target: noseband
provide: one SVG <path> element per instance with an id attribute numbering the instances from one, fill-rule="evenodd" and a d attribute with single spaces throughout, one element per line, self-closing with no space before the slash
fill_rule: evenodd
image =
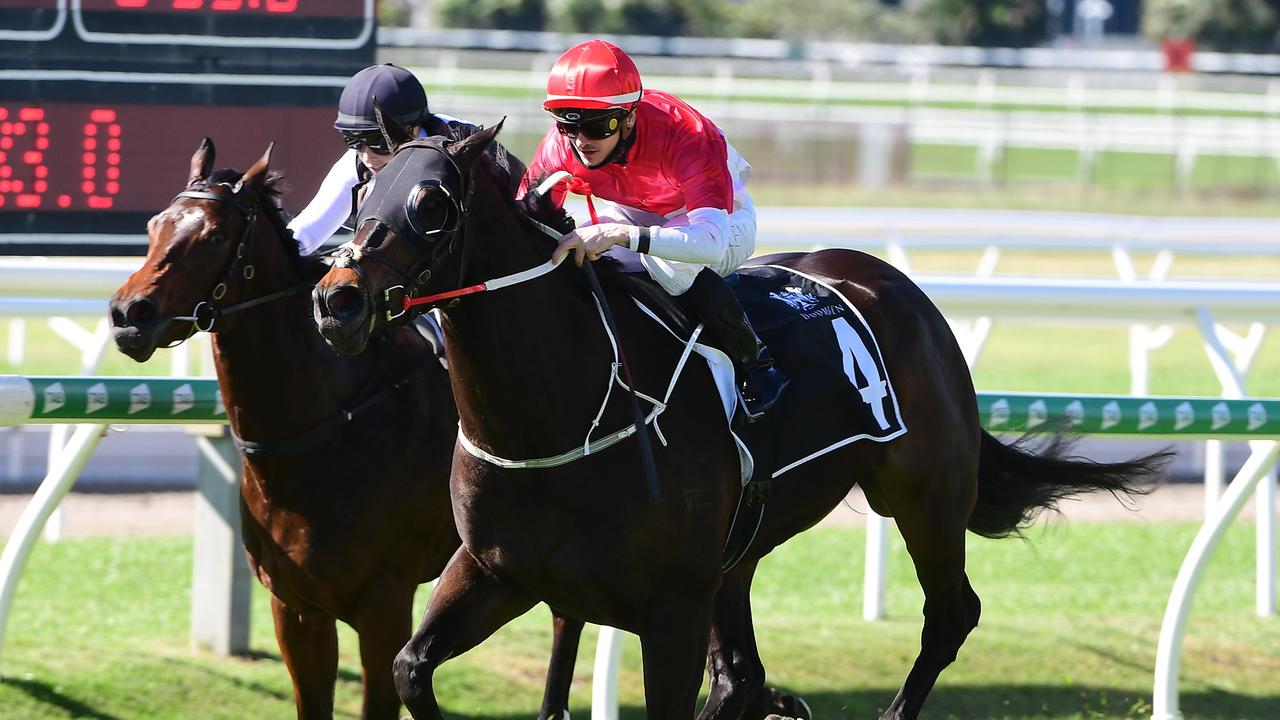
<path id="1" fill-rule="evenodd" d="M 333 255 L 333 266 L 352 269 L 359 277 L 366 304 L 371 308 L 369 329 L 380 312 L 388 323 L 404 320 L 410 311 L 406 301 L 414 299 L 423 291 L 444 260 L 456 250 L 464 225 L 466 208 L 469 204 L 472 187 L 453 158 L 447 152 L 444 138 L 433 137 L 406 142 L 396 149 L 396 154 L 417 149 L 431 149 L 437 154 L 419 158 L 406 157 L 391 176 L 381 174 L 375 181 L 374 193 L 378 196 L 367 198 L 357 217 L 357 232 L 370 221 L 410 243 L 417 260 L 406 268 L 391 260 L 375 248 L 353 242 L 340 246 Z M 417 211 L 418 197 L 426 188 L 434 188 L 447 199 L 446 220 L 439 228 L 424 229 Z M 387 267 L 403 279 L 403 283 L 385 288 L 379 303 L 372 299 L 372 285 L 360 263 L 366 259 Z M 451 190 L 444 177 L 451 170 L 459 186 L 457 192 Z M 442 179 L 420 179 L 433 172 L 438 172 Z M 465 271 L 465 256 L 459 272 L 459 282 Z"/>

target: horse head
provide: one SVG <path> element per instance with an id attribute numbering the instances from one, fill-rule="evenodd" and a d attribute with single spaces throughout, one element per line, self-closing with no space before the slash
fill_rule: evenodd
<path id="1" fill-rule="evenodd" d="M 474 184 L 475 166 L 501 128 L 501 123 L 456 141 L 440 137 L 413 140 L 401 126 L 378 111 L 379 122 L 393 152 L 393 158 L 377 173 L 374 184 L 357 213 L 355 238 L 336 252 L 333 268 L 317 283 L 313 295 L 314 317 L 323 337 L 335 348 L 347 354 L 359 354 L 375 334 L 408 321 L 412 316 L 403 301 L 440 286 L 440 277 L 454 277 L 461 281 L 463 238 Z"/>
<path id="2" fill-rule="evenodd" d="M 244 301 L 256 272 L 253 240 L 259 219 L 267 219 L 277 235 L 284 235 L 284 223 L 275 203 L 278 176 L 269 173 L 272 145 L 244 175 L 232 170 L 211 171 L 215 155 L 214 143 L 206 137 L 192 156 L 187 186 L 161 211 L 147 223 L 149 247 L 142 267 L 131 275 L 110 300 L 109 313 L 114 341 L 121 352 L 140 362 L 148 360 L 158 347 L 170 347 L 184 341 L 198 330 L 211 331 L 230 303 Z"/>

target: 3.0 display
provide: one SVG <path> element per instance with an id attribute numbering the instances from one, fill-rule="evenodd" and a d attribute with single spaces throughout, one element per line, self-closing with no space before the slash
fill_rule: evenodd
<path id="1" fill-rule="evenodd" d="M 340 138 L 332 129 L 333 110 L 328 106 L 290 108 L 287 113 L 270 106 L 203 106 L 41 102 L 0 103 L 0 224 L 7 233 L 145 233 L 145 218 L 166 206 L 185 181 L 186 163 L 204 134 L 216 142 L 218 167 L 248 168 L 274 140 L 273 168 L 285 172 L 290 190 L 283 201 L 294 212 L 312 196 L 332 162 L 344 151 Z"/>

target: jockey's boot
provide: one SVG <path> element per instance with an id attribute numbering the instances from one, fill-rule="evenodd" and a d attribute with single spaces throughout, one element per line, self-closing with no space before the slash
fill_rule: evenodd
<path id="1" fill-rule="evenodd" d="M 704 323 L 703 335 L 713 345 L 727 354 L 733 364 L 740 396 L 749 422 L 757 419 L 776 402 L 789 380 L 775 365 L 773 359 L 753 329 L 739 301 L 723 278 L 710 268 L 703 268 L 690 289 L 678 297 L 682 305 Z"/>

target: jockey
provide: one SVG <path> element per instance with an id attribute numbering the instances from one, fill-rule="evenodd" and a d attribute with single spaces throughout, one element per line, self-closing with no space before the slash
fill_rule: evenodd
<path id="1" fill-rule="evenodd" d="M 775 366 L 723 276 L 735 271 L 754 251 L 756 230 L 754 205 L 745 187 L 751 168 L 710 120 L 672 94 L 643 89 L 639 72 L 631 58 L 619 48 L 598 38 L 572 47 L 557 60 L 548 79 L 545 106 L 556 122 L 543 138 L 521 184 L 520 196 L 555 171 L 565 170 L 589 185 L 591 194 L 612 202 L 619 216 L 581 227 L 565 236 L 552 257 L 558 260 L 572 251 L 579 266 L 584 258 L 594 260 L 615 244 L 635 250 L 652 278 L 704 324 L 704 333 L 733 360 L 743 405 L 752 420 L 775 403 L 788 381 Z M 551 194 L 552 202 L 562 207 L 567 190 L 558 185 Z"/>
<path id="2" fill-rule="evenodd" d="M 414 75 L 405 68 L 388 63 L 363 68 L 348 81 L 340 97 L 335 127 L 342 135 L 349 149 L 335 162 L 313 199 L 288 225 L 303 255 L 314 253 L 352 214 L 378 171 L 389 162 L 391 155 L 377 123 L 374 112 L 375 97 L 384 114 L 405 127 L 411 137 L 427 137 L 433 135 L 455 135 L 458 131 L 475 129 L 469 123 L 441 114 L 429 112 L 425 90 Z"/>

